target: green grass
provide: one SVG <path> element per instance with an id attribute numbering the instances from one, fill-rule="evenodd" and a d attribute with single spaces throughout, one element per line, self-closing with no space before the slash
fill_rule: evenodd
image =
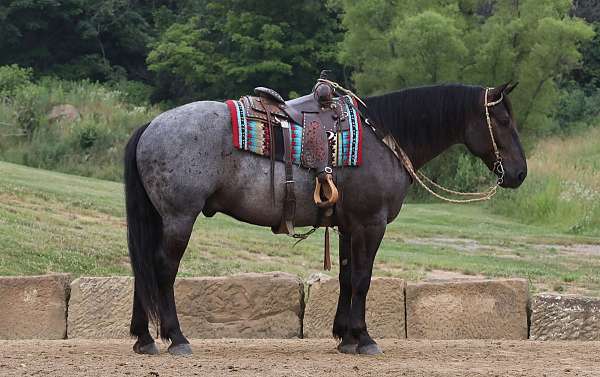
<path id="1" fill-rule="evenodd" d="M 541 225 L 551 226 L 561 231 L 576 234 L 593 234 L 600 237 L 600 127 L 594 127 L 567 138 L 555 136 L 540 141 L 528 159 L 529 176 L 520 189 L 516 191 L 502 191 L 490 208 L 496 213 L 518 218 L 524 222 Z"/>
<path id="2" fill-rule="evenodd" d="M 441 270 L 467 275 L 482 275 L 488 277 L 521 277 L 529 279 L 536 290 L 554 290 L 600 295 L 600 237 L 561 233 L 560 227 L 529 225 L 495 214 L 487 206 L 477 205 L 459 206 L 443 204 L 406 204 L 396 221 L 389 226 L 376 260 L 375 275 L 404 277 L 413 280 L 422 279 Z M 22 275 L 55 272 L 69 272 L 75 275 L 117 275 L 130 273 L 126 245 L 122 184 L 41 170 L 0 162 L 0 275 Z M 284 236 L 275 236 L 267 229 L 242 223 L 223 215 L 218 215 L 211 219 L 199 218 L 180 271 L 180 276 L 221 275 L 254 271 L 287 271 L 305 277 L 322 269 L 322 231 L 318 232 L 309 239 L 294 247 L 294 240 Z M 337 275 L 337 245 L 333 236 L 334 268 L 330 275 Z M 575 250 L 569 245 L 584 245 Z"/>

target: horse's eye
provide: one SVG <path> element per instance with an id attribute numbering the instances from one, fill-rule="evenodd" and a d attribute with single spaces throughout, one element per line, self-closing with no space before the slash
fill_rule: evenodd
<path id="1" fill-rule="evenodd" d="M 510 122 L 510 117 L 507 117 L 509 116 L 502 114 L 504 115 L 502 115 L 495 117 L 498 122 L 503 125 L 508 125 Z"/>

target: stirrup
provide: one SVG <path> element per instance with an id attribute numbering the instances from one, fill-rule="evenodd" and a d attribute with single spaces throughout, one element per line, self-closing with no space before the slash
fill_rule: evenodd
<path id="1" fill-rule="evenodd" d="M 333 181 L 332 173 L 326 172 L 324 179 L 324 183 L 322 183 L 318 176 L 315 178 L 316 182 L 315 190 L 313 196 L 314 201 L 319 208 L 329 208 L 335 205 L 338 199 L 339 195 L 338 191 Z"/>

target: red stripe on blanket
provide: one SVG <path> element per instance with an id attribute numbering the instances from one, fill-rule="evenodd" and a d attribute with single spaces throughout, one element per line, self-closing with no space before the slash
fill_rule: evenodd
<path id="1" fill-rule="evenodd" d="M 231 100 L 227 100 L 226 103 L 229 109 L 231 117 L 232 122 L 233 143 L 234 147 L 238 148 L 239 149 L 240 148 L 239 133 L 239 128 L 238 113 L 235 101 Z"/>
<path id="2" fill-rule="evenodd" d="M 357 166 L 360 166 L 362 163 L 362 123 L 360 115 L 357 110 L 356 112 L 356 117 L 358 124 L 358 151 Z M 354 104 L 356 109 L 359 109 L 358 104 L 355 98 L 351 98 Z"/>

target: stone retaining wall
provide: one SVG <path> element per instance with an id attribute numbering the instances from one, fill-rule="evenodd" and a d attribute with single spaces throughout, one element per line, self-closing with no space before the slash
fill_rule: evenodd
<path id="1" fill-rule="evenodd" d="M 370 335 L 376 338 L 405 338 L 404 291 L 405 283 L 403 279 L 385 278 L 374 278 L 371 283 L 366 306 L 366 320 Z M 332 326 L 336 311 L 339 292 L 339 284 L 337 279 L 332 279 L 325 276 L 309 285 L 304 320 L 304 338 L 332 338 Z"/>
<path id="2" fill-rule="evenodd" d="M 66 321 L 70 276 L 66 274 L 57 274 L 55 275 L 19 277 L 0 277 L 0 339 L 62 339 L 66 337 Z"/>
<path id="3" fill-rule="evenodd" d="M 540 294 L 533 297 L 532 302 L 532 310 L 530 334 L 532 340 L 581 340 L 600 341 L 600 299 L 588 297 L 568 295 Z"/>
<path id="4" fill-rule="evenodd" d="M 521 279 L 473 280 L 416 283 L 406 283 L 401 279 L 375 278 L 372 282 L 367 304 L 367 323 L 373 338 L 416 338 L 439 339 L 488 338 L 526 339 L 529 331 L 533 340 L 600 340 L 600 299 L 579 296 L 537 295 L 531 299 L 531 324 L 528 329 L 528 283 Z M 336 309 L 338 294 L 338 281 L 323 275 L 308 285 L 308 296 L 304 298 L 304 284 L 298 277 L 284 273 L 244 274 L 226 277 L 181 278 L 175 282 L 176 298 L 181 326 L 185 334 L 191 338 L 258 338 L 331 337 L 331 328 Z M 0 339 L 121 338 L 128 338 L 133 292 L 133 279 L 128 277 L 80 278 L 70 283 L 69 274 L 23 277 L 0 277 Z"/>
<path id="5" fill-rule="evenodd" d="M 284 338 L 301 337 L 303 300 L 303 283 L 297 276 L 284 273 L 268 273 L 266 274 L 244 274 L 226 277 L 179 278 L 175 284 L 175 294 L 178 315 L 183 332 L 191 338 Z M 129 326 L 131 315 L 133 295 L 133 279 L 127 277 L 87 278 L 76 279 L 71 285 L 72 293 L 69 307 L 68 330 L 68 338 L 129 338 Z"/>
<path id="6" fill-rule="evenodd" d="M 484 338 L 507 339 L 527 339 L 528 335 L 527 313 L 528 297 L 528 282 L 523 279 L 501 279 L 497 280 L 469 280 L 408 284 L 406 290 L 406 309 L 407 337 L 419 339 L 469 339 Z"/>

